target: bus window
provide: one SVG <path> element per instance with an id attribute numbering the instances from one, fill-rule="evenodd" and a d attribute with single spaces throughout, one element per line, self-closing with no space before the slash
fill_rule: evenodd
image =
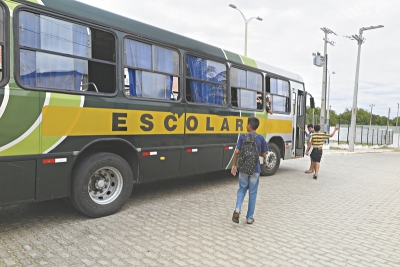
<path id="1" fill-rule="evenodd" d="M 271 103 L 271 107 L 275 114 L 276 113 L 284 113 L 289 114 L 290 112 L 290 105 L 291 105 L 290 101 L 290 97 L 289 82 L 278 79 L 270 78 L 270 87 Z"/>
<path id="2" fill-rule="evenodd" d="M 178 100 L 179 55 L 178 52 L 165 48 L 128 39 L 125 39 L 125 67 L 124 71 L 125 75 L 125 94 L 128 98 L 133 97 L 170 100 Z"/>
<path id="3" fill-rule="evenodd" d="M 4 18 L 5 18 L 4 9 L 2 5 L 0 5 L 0 83 L 3 79 L 3 65 L 4 67 L 3 60 L 4 42 L 5 41 L 4 38 L 5 27 Z"/>
<path id="4" fill-rule="evenodd" d="M 233 107 L 242 108 L 254 109 L 263 110 L 263 101 L 262 78 L 261 74 L 259 74 L 249 71 L 242 70 L 235 68 L 231 68 L 230 83 L 231 81 L 231 103 Z"/>
<path id="5" fill-rule="evenodd" d="M 111 93 L 115 92 L 116 85 L 115 81 L 115 37 L 110 33 L 55 18 L 49 16 L 22 11 L 19 15 L 20 71 L 19 79 L 21 83 L 26 86 L 71 91 L 88 91 L 104 93 Z"/>
<path id="6" fill-rule="evenodd" d="M 224 64 L 201 58 L 187 55 L 186 60 L 186 99 L 190 102 L 213 105 L 226 106 L 226 67 Z"/>

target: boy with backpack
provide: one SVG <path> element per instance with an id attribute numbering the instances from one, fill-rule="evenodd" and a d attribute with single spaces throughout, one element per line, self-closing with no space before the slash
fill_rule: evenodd
<path id="1" fill-rule="evenodd" d="M 246 218 L 248 224 L 252 224 L 254 221 L 253 215 L 254 213 L 261 169 L 259 160 L 259 156 L 264 157 L 264 163 L 268 150 L 268 146 L 263 136 L 256 133 L 256 130 L 259 125 L 259 119 L 255 117 L 249 117 L 246 128 L 249 133 L 240 135 L 234 154 L 231 173 L 235 176 L 239 168 L 239 188 L 237 194 L 236 208 L 233 214 L 232 221 L 239 224 L 239 218 L 242 204 L 247 191 L 249 191 L 249 196 L 248 209 Z M 237 163 L 237 159 L 239 158 L 238 166 Z"/>

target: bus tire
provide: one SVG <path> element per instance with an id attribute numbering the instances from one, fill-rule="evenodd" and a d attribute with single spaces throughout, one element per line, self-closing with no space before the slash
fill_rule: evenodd
<path id="1" fill-rule="evenodd" d="M 129 164 L 121 157 L 115 154 L 109 153 L 96 153 L 84 159 L 75 169 L 73 173 L 72 182 L 71 195 L 70 199 L 75 208 L 84 214 L 91 217 L 100 217 L 110 215 L 120 210 L 125 203 L 129 200 L 133 187 L 133 173 Z"/>
<path id="2" fill-rule="evenodd" d="M 272 143 L 268 144 L 269 151 L 269 155 L 267 160 L 267 164 L 261 164 L 261 175 L 264 176 L 270 176 L 276 173 L 280 165 L 280 161 L 281 157 L 280 155 L 280 151 L 278 147 L 275 143 Z"/>

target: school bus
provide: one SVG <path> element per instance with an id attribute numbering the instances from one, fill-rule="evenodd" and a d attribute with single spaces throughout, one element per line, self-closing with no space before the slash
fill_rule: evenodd
<path id="1" fill-rule="evenodd" d="M 304 134 L 306 93 L 302 78 L 297 74 L 277 68 L 250 58 L 78 2 L 70 0 L 0 0 L 0 35 L 1 55 L 0 86 L 0 183 L 4 190 L 0 197 L 0 205 L 66 198 L 81 212 L 92 217 L 106 216 L 119 210 L 130 197 L 134 183 L 145 182 L 229 169 L 238 136 L 246 131 L 247 118 L 254 115 L 260 119 L 258 133 L 264 135 L 269 145 L 270 153 L 267 163 L 262 165 L 262 175 L 273 175 L 279 167 L 280 161 L 304 156 Z M 273 114 L 267 114 L 266 109 L 266 95 L 270 95 Z"/>

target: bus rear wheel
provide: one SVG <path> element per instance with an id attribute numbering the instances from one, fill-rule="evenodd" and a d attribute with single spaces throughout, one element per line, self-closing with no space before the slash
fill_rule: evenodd
<path id="1" fill-rule="evenodd" d="M 121 157 L 115 154 L 109 153 L 96 153 L 84 159 L 75 169 L 73 173 L 72 188 L 70 200 L 75 207 L 84 214 L 91 217 L 100 217 L 110 215 L 118 211 L 128 201 L 132 191 L 133 185 L 133 173 L 129 164 Z"/>
<path id="2" fill-rule="evenodd" d="M 268 144 L 269 151 L 269 155 L 268 155 L 266 164 L 261 164 L 261 175 L 264 176 L 270 176 L 276 173 L 280 165 L 280 159 L 281 159 L 280 155 L 280 151 L 276 144 L 272 143 Z"/>

